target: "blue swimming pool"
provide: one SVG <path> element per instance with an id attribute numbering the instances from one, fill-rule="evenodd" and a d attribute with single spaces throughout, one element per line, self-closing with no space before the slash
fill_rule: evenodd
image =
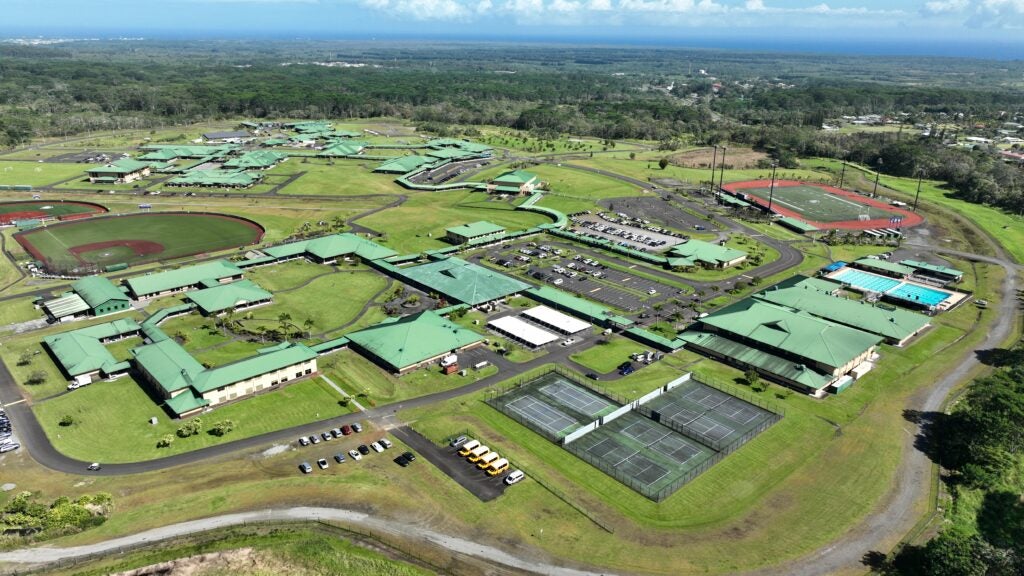
<path id="1" fill-rule="evenodd" d="M 912 302 L 925 304 L 931 306 L 936 306 L 950 297 L 949 293 L 922 286 L 910 284 L 903 284 L 887 293 L 887 295 Z"/>
<path id="2" fill-rule="evenodd" d="M 902 283 L 898 280 L 885 277 L 849 268 L 832 277 L 834 279 L 849 284 L 854 287 L 863 290 L 883 293 L 896 287 Z"/>

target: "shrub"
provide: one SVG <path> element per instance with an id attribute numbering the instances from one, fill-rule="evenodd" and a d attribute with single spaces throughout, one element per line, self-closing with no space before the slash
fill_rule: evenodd
<path id="1" fill-rule="evenodd" d="M 174 436 L 170 434 L 167 434 L 158 441 L 156 446 L 159 448 L 165 448 L 170 447 L 174 440 Z"/>
<path id="2" fill-rule="evenodd" d="M 60 419 L 59 424 L 60 426 L 65 427 L 70 426 L 74 424 L 74 419 L 71 415 L 67 414 Z"/>

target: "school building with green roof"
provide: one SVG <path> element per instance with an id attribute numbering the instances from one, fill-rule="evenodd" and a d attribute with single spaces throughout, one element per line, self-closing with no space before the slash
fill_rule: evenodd
<path id="1" fill-rule="evenodd" d="M 855 261 L 851 264 L 854 267 L 892 277 L 903 279 L 913 274 L 915 269 L 901 264 L 880 259 L 870 258 L 862 258 Z"/>
<path id="2" fill-rule="evenodd" d="M 446 229 L 446 239 L 454 244 L 477 243 L 498 240 L 502 238 L 506 235 L 506 228 L 486 221 L 478 221 L 476 222 L 462 225 Z"/>
<path id="3" fill-rule="evenodd" d="M 86 170 L 90 183 L 115 184 L 129 183 L 149 176 L 151 172 L 151 167 L 150 163 L 127 158 L 122 158 L 104 165 L 90 167 Z"/>
<path id="4" fill-rule="evenodd" d="M 820 318 L 883 337 L 888 344 L 902 345 L 930 326 L 930 318 L 922 314 L 893 306 L 882 304 L 872 304 L 862 300 L 852 300 L 818 291 L 806 285 L 786 288 L 771 288 L 753 295 L 757 299 L 798 311 L 803 311 Z"/>
<path id="5" fill-rule="evenodd" d="M 211 169 L 209 170 L 194 170 L 173 178 L 167 182 L 167 186 L 194 187 L 245 188 L 249 187 L 259 182 L 262 178 L 262 174 L 258 173 L 254 174 L 243 170 L 225 170 Z"/>
<path id="6" fill-rule="evenodd" d="M 80 383 L 86 383 L 128 371 L 129 365 L 125 362 L 120 362 L 114 358 L 104 344 L 139 335 L 141 327 L 133 319 L 121 319 L 113 322 L 100 324 L 45 337 L 43 343 L 57 366 L 68 379 Z"/>
<path id="7" fill-rule="evenodd" d="M 282 153 L 265 150 L 257 150 L 248 152 L 240 156 L 227 160 L 222 166 L 226 168 L 248 170 L 267 170 L 286 160 L 288 156 Z"/>
<path id="8" fill-rule="evenodd" d="M 767 376 L 817 396 L 824 395 L 827 389 L 870 360 L 883 337 L 821 318 L 801 310 L 796 310 L 754 298 L 745 298 L 703 319 L 679 336 L 690 348 L 744 369 L 754 369 Z"/>
<path id="9" fill-rule="evenodd" d="M 451 303 L 458 303 L 476 306 L 491 302 L 520 293 L 530 288 L 528 284 L 484 267 L 453 257 L 406 268 L 397 268 L 393 271 L 407 282 L 427 292 L 435 292 L 443 296 Z"/>
<path id="10" fill-rule="evenodd" d="M 131 299 L 108 279 L 100 276 L 90 276 L 79 279 L 72 284 L 72 291 L 64 294 L 61 297 L 44 302 L 43 307 L 50 316 L 58 320 L 88 315 L 97 316 L 102 316 L 119 312 L 129 309 Z"/>
<path id="11" fill-rule="evenodd" d="M 397 255 L 397 252 L 370 240 L 351 233 L 342 233 L 273 246 L 261 251 L 277 261 L 282 261 L 300 258 L 306 258 L 317 263 L 331 263 L 344 256 L 356 256 L 365 261 L 379 260 Z"/>
<path id="12" fill-rule="evenodd" d="M 960 282 L 964 275 L 963 271 L 945 266 L 933 264 L 921 261 L 909 260 L 902 260 L 898 264 L 914 269 L 915 274 L 930 277 L 945 282 Z"/>
<path id="13" fill-rule="evenodd" d="M 371 327 L 347 335 L 351 347 L 391 372 L 403 374 L 435 361 L 447 355 L 480 345 L 484 340 L 483 336 L 450 321 L 432 311 L 424 311 L 417 314 L 387 320 Z"/>
<path id="14" fill-rule="evenodd" d="M 374 172 L 401 174 L 406 174 L 432 164 L 438 160 L 426 156 L 414 155 L 408 155 L 390 159 L 384 162 L 374 169 Z"/>
<path id="15" fill-rule="evenodd" d="M 250 280 L 243 279 L 232 283 L 187 292 L 185 296 L 187 300 L 195 304 L 202 314 L 208 316 L 215 316 L 230 311 L 236 311 L 272 303 L 272 294 Z"/>
<path id="16" fill-rule="evenodd" d="M 125 280 L 125 284 L 136 299 L 145 299 L 157 297 L 192 289 L 213 287 L 219 284 L 241 279 L 244 272 L 237 266 L 226 260 L 216 260 L 168 271 L 137 276 Z"/>
<path id="17" fill-rule="evenodd" d="M 542 183 L 537 175 L 531 172 L 524 170 L 512 170 L 501 174 L 493 179 L 482 187 L 484 191 L 491 193 L 524 195 L 531 194 L 542 189 Z"/>
<path id="18" fill-rule="evenodd" d="M 707 268 L 714 268 L 723 269 L 738 265 L 747 259 L 747 252 L 695 239 L 691 239 L 686 242 L 675 246 L 671 250 L 667 258 L 669 266 L 673 268 L 687 268 L 699 266 Z"/>

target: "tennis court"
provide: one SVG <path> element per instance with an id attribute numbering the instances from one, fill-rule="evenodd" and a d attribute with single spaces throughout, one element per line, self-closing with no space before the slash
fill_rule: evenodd
<path id="1" fill-rule="evenodd" d="M 643 411 L 649 414 L 652 420 L 660 422 L 693 438 L 720 450 L 745 438 L 749 441 L 748 433 L 761 427 L 777 415 L 738 398 L 694 380 L 691 380 L 652 400 L 643 407 Z"/>
<path id="2" fill-rule="evenodd" d="M 923 223 L 923 218 L 912 212 L 894 207 L 881 201 L 849 191 L 822 184 L 784 180 L 776 180 L 773 187 L 770 180 L 725 183 L 723 189 L 737 196 L 765 207 L 771 204 L 771 211 L 784 216 L 794 217 L 820 228 L 872 229 L 894 227 L 894 218 L 900 219 L 899 226 L 908 227 Z"/>
<path id="3" fill-rule="evenodd" d="M 565 445 L 566 449 L 648 497 L 655 495 L 683 478 L 715 455 L 715 451 L 694 441 L 671 429 L 634 412 L 630 412 Z"/>
<path id="4" fill-rule="evenodd" d="M 532 429 L 549 438 L 559 439 L 587 424 L 615 410 L 616 405 L 609 400 L 574 383 L 562 375 L 552 372 L 512 390 L 490 401 L 495 408 Z"/>

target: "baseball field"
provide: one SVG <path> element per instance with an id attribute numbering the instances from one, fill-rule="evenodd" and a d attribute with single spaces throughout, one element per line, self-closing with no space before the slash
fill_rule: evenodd
<path id="1" fill-rule="evenodd" d="M 107 212 L 106 208 L 97 204 L 67 201 L 19 201 L 17 202 L 6 202 L 0 203 L 0 225 L 7 224 L 20 220 L 55 218 L 61 219 L 71 216 Z"/>
<path id="2" fill-rule="evenodd" d="M 24 249 L 52 272 L 75 272 L 117 263 L 135 264 L 213 252 L 256 243 L 262 239 L 264 229 L 254 222 L 241 218 L 221 214 L 169 212 L 110 216 L 59 223 L 18 233 L 14 237 Z"/>

